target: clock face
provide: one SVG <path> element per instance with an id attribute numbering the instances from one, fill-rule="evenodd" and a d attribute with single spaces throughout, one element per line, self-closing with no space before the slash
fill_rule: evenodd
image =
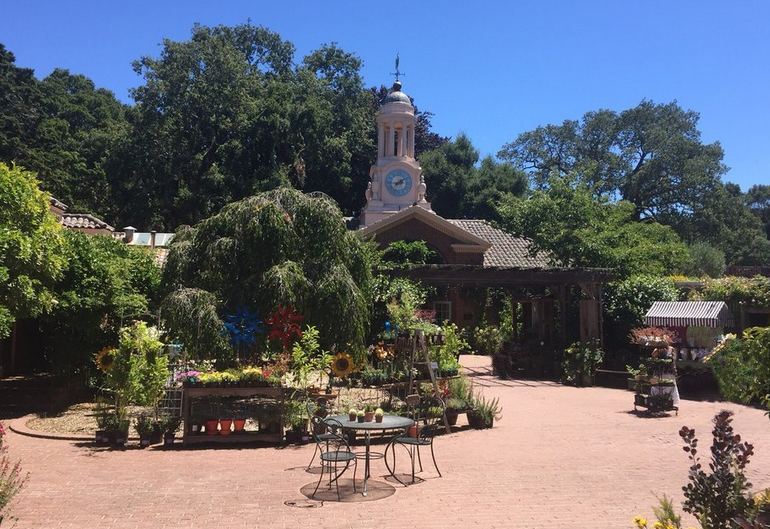
<path id="1" fill-rule="evenodd" d="M 392 196 L 400 197 L 405 195 L 412 189 L 412 179 L 409 173 L 401 169 L 395 169 L 388 173 L 385 178 L 385 184 L 388 191 Z"/>

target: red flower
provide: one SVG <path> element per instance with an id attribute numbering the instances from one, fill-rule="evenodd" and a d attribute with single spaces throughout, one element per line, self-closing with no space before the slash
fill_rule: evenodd
<path id="1" fill-rule="evenodd" d="M 266 321 L 269 327 L 268 338 L 272 340 L 277 340 L 281 342 L 283 350 L 287 350 L 293 340 L 301 337 L 302 333 L 300 325 L 304 318 L 299 314 L 290 306 L 285 307 L 280 304 L 276 311 L 272 313 Z"/>

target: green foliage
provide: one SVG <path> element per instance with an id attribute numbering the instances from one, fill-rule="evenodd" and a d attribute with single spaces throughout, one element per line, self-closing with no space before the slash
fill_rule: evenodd
<path id="1" fill-rule="evenodd" d="M 498 353 L 502 350 L 504 339 L 503 333 L 499 327 L 489 324 L 484 323 L 474 328 L 473 337 L 476 353 L 487 355 L 494 355 Z"/>
<path id="2" fill-rule="evenodd" d="M 144 406 L 155 406 L 162 395 L 168 375 L 168 359 L 162 352 L 163 344 L 159 339 L 157 330 L 142 322 L 137 322 L 131 326 L 121 329 L 118 349 L 114 361 L 105 378 L 105 385 L 115 394 L 118 407 L 122 408 L 127 405 L 134 404 Z"/>
<path id="3" fill-rule="evenodd" d="M 565 383 L 580 386 L 583 382 L 583 378 L 594 375 L 598 366 L 603 362 L 604 354 L 600 347 L 598 341 L 592 342 L 576 342 L 571 344 L 564 352 L 562 364 L 562 378 Z"/>
<path id="4" fill-rule="evenodd" d="M 707 279 L 702 290 L 694 296 L 702 300 L 717 301 L 723 301 L 735 309 L 740 305 L 770 308 L 770 278 L 759 276 L 751 278 L 729 276 L 716 279 Z"/>
<path id="5" fill-rule="evenodd" d="M 537 188 L 549 188 L 552 175 L 577 175 L 578 182 L 600 194 L 616 194 L 633 205 L 632 216 L 636 218 L 683 214 L 704 201 L 726 169 L 722 162 L 723 152 L 720 144 L 702 144 L 697 126 L 699 117 L 697 113 L 684 110 L 675 103 L 657 104 L 644 99 L 638 106 L 619 113 L 604 109 L 586 113 L 580 121 L 568 120 L 559 125 L 547 125 L 522 134 L 501 149 L 499 156 L 526 170 Z"/>
<path id="6" fill-rule="evenodd" d="M 502 410 L 498 398 L 489 399 L 480 393 L 475 393 L 469 401 L 470 409 L 468 413 L 477 416 L 480 428 L 492 428 L 494 420 L 500 420 L 502 416 L 501 414 Z"/>
<path id="7" fill-rule="evenodd" d="M 611 202 L 606 198 L 596 198 L 590 188 L 583 186 L 573 187 L 566 178 L 551 178 L 547 189 L 534 191 L 528 198 L 509 196 L 502 201 L 499 209 L 502 227 L 514 234 L 532 239 L 532 253 L 546 252 L 554 264 L 584 267 L 603 267 L 615 269 L 622 278 L 635 274 L 661 275 L 679 270 L 690 261 L 688 249 L 671 228 L 654 222 L 635 222 L 633 205 L 627 202 Z"/>
<path id="8" fill-rule="evenodd" d="M 158 296 L 160 280 L 160 270 L 149 251 L 131 247 L 110 237 L 92 236 L 65 230 L 66 256 L 67 260 L 62 274 L 55 284 L 57 302 L 51 311 L 40 318 L 40 329 L 49 366 L 56 372 L 75 373 L 89 367 L 91 354 L 103 347 L 117 342 L 119 328 L 125 323 L 146 317 L 153 308 Z"/>
<path id="9" fill-rule="evenodd" d="M 691 257 L 691 262 L 688 266 L 684 268 L 684 272 L 690 276 L 701 277 L 705 276 L 714 277 L 721 277 L 725 269 L 725 257 L 724 252 L 705 242 L 697 242 L 689 246 L 689 250 Z"/>
<path id="10" fill-rule="evenodd" d="M 668 278 L 649 275 L 635 275 L 623 280 L 609 283 L 605 288 L 604 297 L 604 307 L 607 319 L 615 327 L 619 329 L 620 337 L 624 338 L 631 328 L 642 325 L 643 317 L 655 301 L 676 301 L 678 297 L 678 291 L 672 280 Z"/>
<path id="11" fill-rule="evenodd" d="M 721 394 L 725 398 L 732 401 L 748 403 L 758 402 L 770 393 L 770 327 L 761 328 L 757 327 L 745 330 L 741 338 L 729 339 L 708 357 L 708 363 L 712 364 L 714 375 L 719 384 Z"/>
<path id="12" fill-rule="evenodd" d="M 363 354 L 365 337 L 369 329 L 369 316 L 371 277 L 370 249 L 357 236 L 346 229 L 340 211 L 328 197 L 307 195 L 289 188 L 281 188 L 230 204 L 219 213 L 182 232 L 173 242 L 164 273 L 164 281 L 169 293 L 163 304 L 169 330 L 198 355 L 222 355 L 227 349 L 221 336 L 221 314 L 239 307 L 247 307 L 262 315 L 268 315 L 280 305 L 291 306 L 304 317 L 304 322 L 317 328 L 320 334 L 319 341 L 323 349 L 346 349 L 357 356 Z M 194 343 L 195 338 L 204 338 L 205 344 Z"/>
<path id="13" fill-rule="evenodd" d="M 39 189 L 38 181 L 32 173 L 15 166 L 10 166 L 0 163 L 0 339 L 8 336 L 16 319 L 38 316 L 50 310 L 56 302 L 52 286 L 60 276 L 66 262 L 64 241 L 61 228 L 49 210 L 49 197 Z"/>
<path id="14" fill-rule="evenodd" d="M 714 417 L 713 437 L 708 472 L 704 470 L 698 456 L 698 440 L 695 436 L 695 430 L 684 426 L 679 433 L 684 442 L 684 450 L 688 453 L 691 464 L 689 475 L 689 482 L 683 489 L 685 498 L 683 509 L 697 518 L 703 529 L 729 529 L 734 527 L 734 519 L 738 516 L 745 516 L 752 506 L 751 498 L 746 494 L 751 485 L 745 475 L 745 469 L 753 452 L 753 445 L 741 440 L 741 436 L 734 433 L 732 426 L 732 412 L 724 410 Z"/>
<path id="15" fill-rule="evenodd" d="M 294 381 L 299 387 L 306 388 L 309 383 L 309 378 L 312 373 L 322 371 L 327 369 L 331 362 L 332 356 L 328 351 L 321 350 L 319 339 L 319 332 L 314 326 L 307 326 L 304 331 L 301 338 L 293 344 L 290 367 L 290 371 L 293 375 Z"/>
<path id="16" fill-rule="evenodd" d="M 484 158 L 478 167 L 479 153 L 465 134 L 460 134 L 454 139 L 444 143 L 439 147 L 422 155 L 420 160 L 428 191 L 428 197 L 437 213 L 448 218 L 496 218 L 496 204 L 505 194 L 522 195 L 527 189 L 526 175 L 508 163 L 501 163 L 490 157 Z"/>
<path id="17" fill-rule="evenodd" d="M 373 292 L 374 310 L 373 325 L 377 332 L 382 329 L 386 320 L 391 320 L 391 324 L 405 331 L 418 323 L 416 312 L 426 302 L 429 292 L 421 283 L 405 278 L 392 278 L 384 274 L 378 274 L 374 279 L 372 291 Z"/>
<path id="18" fill-rule="evenodd" d="M 13 464 L 7 454 L 7 446 L 4 442 L 5 431 L 4 426 L 0 422 L 0 525 L 4 519 L 8 519 L 8 505 L 11 501 L 21 490 L 24 486 L 29 476 L 29 475 L 22 472 L 20 461 Z"/>
<path id="19" fill-rule="evenodd" d="M 770 185 L 764 184 L 756 184 L 749 189 L 745 197 L 746 202 L 751 211 L 757 216 L 764 227 L 767 237 L 770 238 Z"/>
<path id="20" fill-rule="evenodd" d="M 422 240 L 406 241 L 401 240 L 390 243 L 384 250 L 382 255 L 383 265 L 399 267 L 407 265 L 434 264 L 440 262 L 438 254 L 433 250 Z"/>
<path id="21" fill-rule="evenodd" d="M 454 323 L 445 322 L 442 328 L 442 332 L 444 337 L 444 342 L 440 347 L 444 354 L 451 354 L 456 357 L 470 349 L 470 346 L 464 337 L 461 329 Z"/>

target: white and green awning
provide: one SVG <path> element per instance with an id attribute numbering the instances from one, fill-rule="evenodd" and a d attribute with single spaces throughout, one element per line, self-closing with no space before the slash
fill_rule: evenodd
<path id="1" fill-rule="evenodd" d="M 649 326 L 662 327 L 687 327 L 692 326 L 713 327 L 730 327 L 734 325 L 733 315 L 725 303 L 720 301 L 689 301 L 677 302 L 655 301 L 644 317 L 644 323 Z"/>

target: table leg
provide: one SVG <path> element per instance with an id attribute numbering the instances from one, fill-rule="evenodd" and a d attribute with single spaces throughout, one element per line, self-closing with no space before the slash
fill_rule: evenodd
<path id="1" fill-rule="evenodd" d="M 367 496 L 368 492 L 367 485 L 367 481 L 369 477 L 370 471 L 370 432 L 367 430 L 365 433 L 365 468 L 364 475 L 363 496 Z"/>

